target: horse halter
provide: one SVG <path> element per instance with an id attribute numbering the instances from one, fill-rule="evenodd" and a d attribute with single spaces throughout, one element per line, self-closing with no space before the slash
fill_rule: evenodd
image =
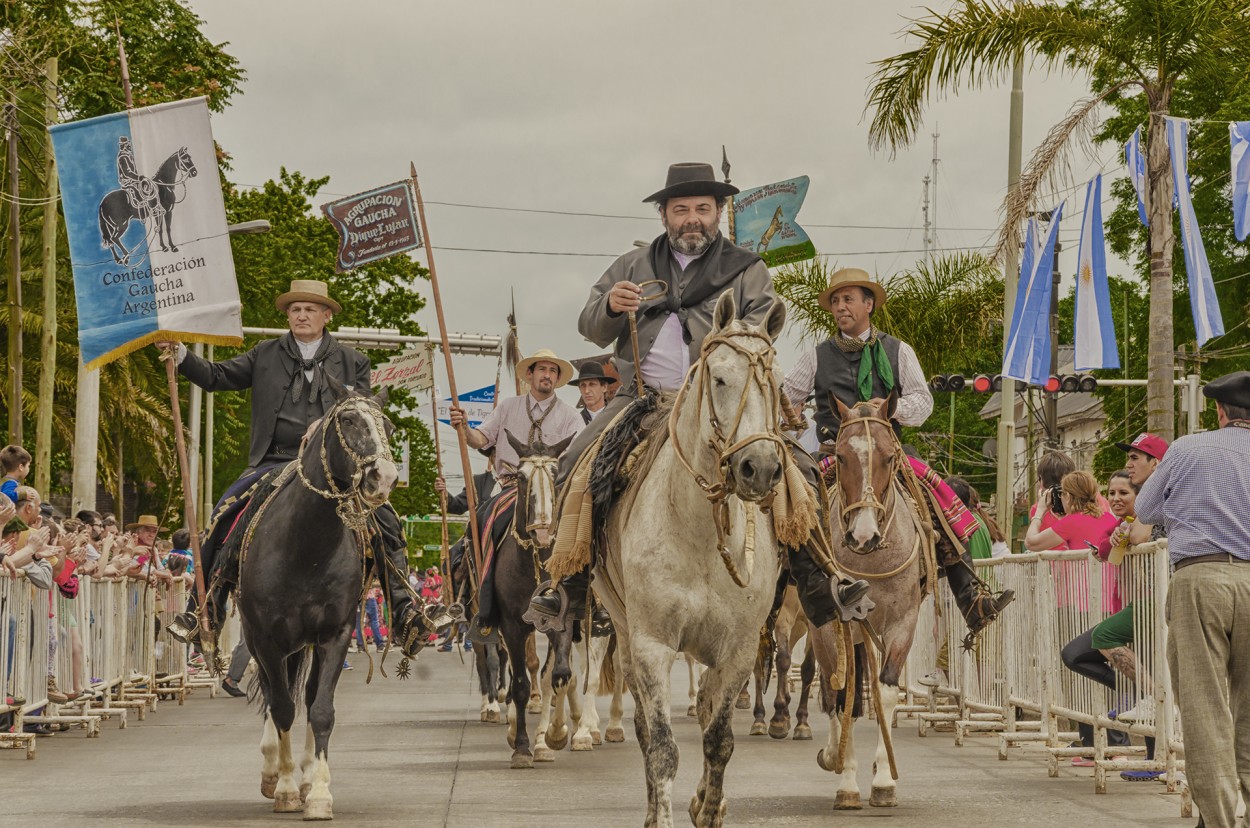
<path id="1" fill-rule="evenodd" d="M 892 431 L 893 425 L 887 420 L 881 417 L 872 415 L 864 415 L 842 420 L 835 443 L 835 448 L 842 445 L 849 425 L 863 424 L 867 445 L 864 465 L 865 483 L 861 495 L 861 499 L 841 507 L 839 511 L 839 532 L 843 534 L 848 514 L 860 508 L 869 508 L 880 512 L 883 520 L 892 514 L 884 501 L 878 498 L 871 481 L 871 478 L 876 441 L 872 439 L 869 429 L 870 423 L 879 423 Z M 889 464 L 887 470 L 887 493 L 893 492 L 893 485 L 899 461 L 898 451 L 889 453 Z"/>
<path id="2" fill-rule="evenodd" d="M 533 536 L 534 530 L 549 525 L 529 521 L 529 502 L 523 503 L 518 496 L 517 505 L 517 511 L 514 515 L 511 530 L 514 540 L 520 548 L 530 550 L 541 548 Z M 554 482 L 559 461 L 557 457 L 537 456 L 533 456 L 526 458 L 522 458 L 518 468 L 518 477 L 524 477 L 528 480 L 536 473 L 546 476 L 550 483 L 551 495 L 554 496 L 555 490 Z M 524 507 L 526 523 L 524 527 L 524 536 L 518 531 L 516 518 Z M 533 468 L 530 476 L 519 474 L 519 466 L 529 466 Z M 553 510 L 552 514 L 554 518 L 554 501 L 551 505 Z M 527 483 L 527 496 L 530 489 Z"/>
<path id="3" fill-rule="evenodd" d="M 359 490 L 365 466 L 383 459 L 393 462 L 394 458 L 386 436 L 385 423 L 380 407 L 369 398 L 354 396 L 336 403 L 325 417 L 320 429 L 319 455 L 323 472 L 327 482 L 327 489 L 320 489 L 309 480 L 304 469 L 304 456 L 308 441 L 301 444 L 297 466 L 298 475 L 306 488 L 326 499 L 337 501 L 336 512 L 348 528 L 361 532 L 365 530 L 369 517 L 380 506 L 366 503 Z M 372 420 L 379 436 L 379 450 L 369 455 L 357 454 L 343 434 L 341 416 L 347 411 L 355 411 Z M 329 462 L 325 435 L 332 424 L 342 449 L 354 466 L 348 487 L 341 489 L 337 486 Z"/>
<path id="4" fill-rule="evenodd" d="M 735 494 L 727 484 L 729 459 L 734 453 L 756 442 L 765 441 L 772 443 L 784 468 L 788 455 L 779 431 L 781 418 L 780 398 L 781 392 L 773 373 L 774 348 L 771 336 L 760 330 L 722 332 L 706 338 L 701 349 L 700 358 L 692 367 L 693 379 L 680 388 L 669 418 L 669 437 L 678 460 L 711 502 L 718 536 L 717 549 L 731 577 L 738 586 L 745 588 L 750 583 L 741 578 L 726 546 L 726 540 L 730 531 L 727 498 Z M 726 437 L 711 394 L 712 376 L 705 366 L 710 351 L 723 345 L 746 357 L 750 368 L 750 377 L 744 388 Z M 696 416 L 702 412 L 703 399 L 707 397 L 710 423 L 713 433 L 707 445 L 717 457 L 715 481 L 710 481 L 696 470 L 685 455 L 678 438 L 677 425 L 689 390 L 695 383 L 699 386 L 696 401 Z M 762 391 L 771 417 L 772 430 L 757 432 L 726 445 L 727 440 L 736 438 L 752 386 Z M 755 510 L 747 507 L 747 575 L 753 569 Z M 751 351 L 734 339 L 746 337 L 762 340 L 768 347 L 760 352 Z M 761 501 L 762 508 L 768 509 L 776 490 Z"/>

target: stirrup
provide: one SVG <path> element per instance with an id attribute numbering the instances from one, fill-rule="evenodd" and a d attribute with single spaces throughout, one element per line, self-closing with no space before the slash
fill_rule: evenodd
<path id="1" fill-rule="evenodd" d="M 599 609 L 602 611 L 604 618 L 597 619 L 592 611 L 590 622 L 590 633 L 592 638 L 599 637 L 609 637 L 615 633 L 615 629 L 613 623 L 609 614 L 599 604 Z"/>
<path id="2" fill-rule="evenodd" d="M 531 602 L 527 610 L 522 616 L 523 621 L 533 626 L 538 633 L 545 634 L 562 632 L 566 629 L 568 611 L 570 607 L 568 595 L 563 585 L 547 580 L 539 585 L 536 594 L 541 594 L 548 591 L 554 592 L 559 597 L 559 609 L 554 616 L 540 610 Z"/>
<path id="3" fill-rule="evenodd" d="M 421 615 L 430 628 L 435 632 L 445 629 L 455 623 L 456 619 L 449 609 L 438 603 L 424 605 L 421 611 Z M 461 608 L 461 616 L 463 616 L 463 608 Z"/>
<path id="4" fill-rule="evenodd" d="M 191 643 L 199 628 L 199 620 L 196 612 L 189 611 L 175 614 L 172 619 L 165 627 L 166 631 L 177 641 L 184 644 Z"/>
<path id="5" fill-rule="evenodd" d="M 464 604 L 460 602 L 455 602 L 447 608 L 447 613 L 450 618 L 452 623 L 463 623 L 466 619 L 466 613 Z"/>
<path id="6" fill-rule="evenodd" d="M 842 622 L 861 621 L 866 619 L 868 615 L 875 607 L 875 603 L 869 596 L 867 589 L 851 605 L 844 605 L 840 596 L 841 582 L 834 582 L 830 585 L 834 603 L 837 608 Z"/>
<path id="7" fill-rule="evenodd" d="M 499 645 L 501 642 L 501 637 L 499 632 L 497 626 L 483 626 L 480 617 L 475 617 L 471 623 L 467 634 L 470 641 L 476 644 L 487 645 Z"/>

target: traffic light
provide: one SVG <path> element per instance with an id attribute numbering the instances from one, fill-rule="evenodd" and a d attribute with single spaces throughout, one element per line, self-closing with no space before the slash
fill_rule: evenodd
<path id="1" fill-rule="evenodd" d="M 964 375 L 956 374 L 940 374 L 934 376 L 930 382 L 931 390 L 938 392 L 953 392 L 969 390 L 979 393 L 989 393 L 1001 391 L 1002 375 L 978 375 L 973 378 L 970 385 Z"/>
<path id="2" fill-rule="evenodd" d="M 1051 375 L 1043 386 L 1043 390 L 1050 393 L 1072 393 L 1076 392 L 1087 393 L 1097 389 L 1097 381 L 1095 377 L 1086 374 L 1084 375 Z"/>

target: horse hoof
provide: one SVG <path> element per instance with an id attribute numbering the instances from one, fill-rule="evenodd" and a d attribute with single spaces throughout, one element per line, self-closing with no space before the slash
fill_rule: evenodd
<path id="1" fill-rule="evenodd" d="M 333 819 L 332 802 L 332 798 L 325 798 L 307 802 L 304 809 L 303 818 L 304 821 L 321 821 Z"/>
<path id="2" fill-rule="evenodd" d="M 527 713 L 532 714 L 542 714 L 542 706 L 541 699 L 531 699 L 526 708 Z"/>
<path id="3" fill-rule="evenodd" d="M 788 720 L 770 722 L 767 733 L 772 738 L 780 740 L 788 737 L 790 729 L 790 725 Z"/>
<path id="4" fill-rule="evenodd" d="M 261 793 L 264 798 L 269 799 L 274 799 L 278 776 L 276 774 L 270 775 L 262 774 L 261 783 Z"/>
<path id="5" fill-rule="evenodd" d="M 496 710 L 490 710 L 485 713 L 483 721 L 494 724 L 499 724 L 501 720 L 500 711 Z"/>
<path id="6" fill-rule="evenodd" d="M 740 694 L 736 700 L 734 705 L 736 709 L 745 710 L 751 708 L 751 700 L 749 695 L 745 694 Z"/>
<path id="7" fill-rule="evenodd" d="M 554 752 L 548 747 L 541 745 L 534 749 L 532 762 L 555 762 L 555 757 Z"/>
<path id="8" fill-rule="evenodd" d="M 817 763 L 820 768 L 828 772 L 836 772 L 831 758 L 826 759 L 826 750 L 823 748 L 818 750 L 817 759 Z"/>
<path id="9" fill-rule="evenodd" d="M 312 786 L 311 783 L 306 782 L 301 784 L 299 793 L 301 801 L 307 803 L 307 798 Z"/>
<path id="10" fill-rule="evenodd" d="M 511 761 L 510 769 L 532 769 L 534 764 L 535 758 L 532 754 L 517 751 L 513 753 Z"/>
<path id="11" fill-rule="evenodd" d="M 625 740 L 625 735 L 623 727 L 609 727 L 605 734 L 605 740 L 610 743 L 623 743 Z"/>
<path id="12" fill-rule="evenodd" d="M 869 805 L 873 807 L 898 807 L 895 787 L 883 787 L 873 786 L 871 792 Z"/>
<path id="13" fill-rule="evenodd" d="M 795 740 L 812 740 L 813 736 L 810 726 L 806 724 L 799 724 L 795 726 L 792 738 Z"/>
<path id="14" fill-rule="evenodd" d="M 748 735 L 755 736 L 761 736 L 766 735 L 768 731 L 766 726 L 762 721 L 757 721 L 752 724 Z"/>
<path id="15" fill-rule="evenodd" d="M 697 717 L 697 704 L 692 704 L 688 707 L 686 715 L 689 717 Z"/>
<path id="16" fill-rule="evenodd" d="M 697 828 L 720 828 L 724 823 L 724 819 L 727 813 L 727 803 L 722 799 L 714 814 L 705 814 L 705 809 L 697 793 L 691 800 L 689 812 L 693 825 Z"/>
<path id="17" fill-rule="evenodd" d="M 289 813 L 304 811 L 304 806 L 299 797 L 298 791 L 289 791 L 275 794 L 273 811 L 277 813 Z"/>
<path id="18" fill-rule="evenodd" d="M 562 750 L 568 745 L 569 739 L 569 728 L 565 726 L 558 735 L 553 735 L 553 731 L 549 729 L 545 735 L 545 739 L 547 746 L 556 751 Z"/>
<path id="19" fill-rule="evenodd" d="M 602 745 L 603 741 L 601 730 L 594 729 L 590 731 L 591 741 L 592 745 L 597 746 Z"/>
<path id="20" fill-rule="evenodd" d="M 581 737 L 574 737 L 572 741 L 571 748 L 572 751 L 589 751 L 593 750 L 594 743 L 592 738 L 588 736 Z"/>
<path id="21" fill-rule="evenodd" d="M 858 791 L 845 791 L 839 790 L 836 794 L 834 806 L 834 810 L 862 810 L 862 801 Z"/>

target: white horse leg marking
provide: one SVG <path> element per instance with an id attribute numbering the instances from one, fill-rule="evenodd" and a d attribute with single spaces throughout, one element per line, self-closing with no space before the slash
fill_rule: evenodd
<path id="1" fill-rule="evenodd" d="M 616 668 L 610 710 L 608 727 L 605 733 L 606 742 L 624 742 L 625 736 L 623 725 L 623 699 L 625 680 L 621 652 L 619 646 L 613 656 Z"/>
<path id="2" fill-rule="evenodd" d="M 687 663 L 688 669 L 688 695 L 689 705 L 687 711 L 687 716 L 694 717 L 698 716 L 697 706 L 698 688 L 701 674 L 700 666 L 693 656 L 687 653 L 684 657 Z"/>
<path id="3" fill-rule="evenodd" d="M 876 807 L 897 807 L 896 783 L 891 774 L 886 744 L 878 727 L 878 745 L 874 760 L 874 772 L 869 805 Z M 879 683 L 878 687 L 881 695 L 883 712 L 882 721 L 888 723 L 893 721 L 894 709 L 898 706 L 899 693 L 897 688 Z"/>
<path id="4" fill-rule="evenodd" d="M 301 800 L 305 800 L 312 785 L 312 776 L 314 771 L 315 755 L 315 738 L 312 726 L 310 722 L 306 725 L 306 735 L 305 748 L 300 767 L 301 775 L 300 794 Z"/>
<path id="5" fill-rule="evenodd" d="M 331 777 L 327 756 L 323 754 L 315 759 L 311 788 L 306 799 L 303 816 L 304 820 L 328 820 L 333 818 L 333 799 L 329 789 Z"/>
<path id="6" fill-rule="evenodd" d="M 857 784 L 857 760 L 855 754 L 853 732 L 854 720 L 851 721 L 852 731 L 849 735 L 843 772 L 838 775 L 834 806 L 835 810 L 857 810 L 863 808 Z M 834 710 L 829 713 L 830 725 L 828 743 L 818 754 L 818 763 L 822 769 L 833 772 L 838 753 L 842 730 L 840 711 Z"/>
<path id="7" fill-rule="evenodd" d="M 278 761 L 279 740 L 276 728 L 270 716 L 266 713 L 263 726 L 262 738 L 260 746 L 263 760 L 261 782 L 261 794 L 268 799 L 273 799 L 278 779 L 279 766 Z"/>
<path id="8" fill-rule="evenodd" d="M 278 733 L 278 777 L 274 800 L 274 812 L 294 812 L 302 810 L 302 804 L 300 800 L 299 789 L 295 776 L 296 766 L 292 756 L 290 731 L 283 731 Z"/>
<path id="9" fill-rule="evenodd" d="M 589 649 L 589 658 L 586 668 L 587 672 L 588 692 L 584 698 L 577 729 L 572 739 L 571 749 L 577 751 L 592 750 L 594 745 L 602 744 L 602 735 L 600 729 L 600 721 L 597 709 L 597 696 L 603 660 L 606 653 L 608 638 L 591 638 Z"/>
<path id="10" fill-rule="evenodd" d="M 575 646 L 570 650 L 569 663 L 572 678 L 557 691 L 552 686 L 551 668 L 554 664 L 554 657 L 550 658 L 547 671 L 545 691 L 550 690 L 551 707 L 551 720 L 544 733 L 546 746 L 552 750 L 562 750 L 568 745 L 570 737 L 569 714 L 580 715 L 580 706 L 577 702 L 576 697 L 582 678 L 577 657 L 579 648 Z"/>
<path id="11" fill-rule="evenodd" d="M 535 762 L 553 762 L 555 757 L 552 748 L 547 745 L 547 736 L 548 728 L 552 726 L 552 707 L 554 695 L 551 677 L 551 668 L 547 665 L 542 665 L 540 669 L 540 677 L 539 684 L 541 696 L 540 713 L 539 721 L 534 731 L 533 754 Z M 575 672 L 573 681 L 577 679 Z"/>

